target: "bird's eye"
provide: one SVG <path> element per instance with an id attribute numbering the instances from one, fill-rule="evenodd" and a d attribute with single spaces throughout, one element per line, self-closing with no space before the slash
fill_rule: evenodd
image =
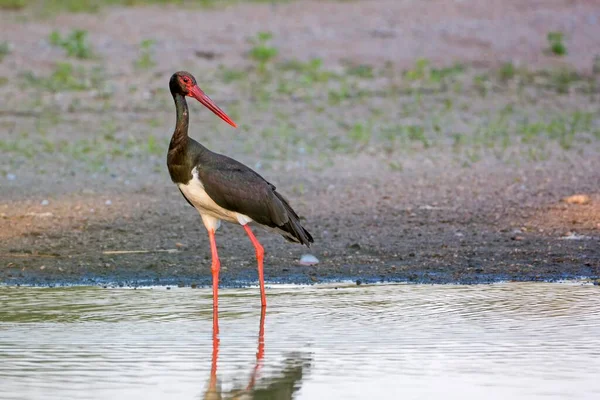
<path id="1" fill-rule="evenodd" d="M 185 83 L 189 83 L 189 78 L 187 77 L 183 77 L 183 82 Z"/>

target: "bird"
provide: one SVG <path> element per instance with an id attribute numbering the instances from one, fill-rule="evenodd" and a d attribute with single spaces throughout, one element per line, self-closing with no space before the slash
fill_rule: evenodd
<path id="1" fill-rule="evenodd" d="M 266 307 L 266 298 L 264 284 L 264 249 L 252 231 L 250 224 L 266 228 L 282 235 L 286 240 L 309 247 L 314 241 L 310 233 L 302 226 L 299 216 L 293 209 L 286 198 L 277 191 L 275 186 L 249 167 L 227 156 L 211 151 L 201 144 L 188 136 L 189 112 L 186 97 L 194 98 L 232 127 L 237 127 L 234 121 L 210 99 L 198 85 L 194 76 L 186 71 L 177 71 L 170 77 L 169 86 L 176 107 L 176 122 L 167 153 L 167 165 L 171 179 L 177 186 L 187 202 L 197 210 L 208 233 L 211 251 L 211 265 L 213 292 L 213 310 L 218 308 L 218 290 L 220 263 L 216 244 L 215 233 L 223 221 L 241 225 L 255 248 L 261 299 L 261 307 Z"/>

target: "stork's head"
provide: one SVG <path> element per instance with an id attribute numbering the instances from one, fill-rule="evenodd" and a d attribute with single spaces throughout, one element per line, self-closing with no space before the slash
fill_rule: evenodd
<path id="1" fill-rule="evenodd" d="M 178 71 L 172 75 L 169 84 L 170 90 L 173 95 L 178 94 L 194 98 L 197 100 L 219 117 L 232 126 L 237 128 L 237 125 L 228 117 L 226 113 L 219 108 L 199 87 L 194 76 L 188 72 L 184 71 Z"/>

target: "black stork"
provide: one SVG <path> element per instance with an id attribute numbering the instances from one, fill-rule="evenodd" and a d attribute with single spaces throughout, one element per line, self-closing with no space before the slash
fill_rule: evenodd
<path id="1" fill-rule="evenodd" d="M 219 227 L 222 220 L 242 225 L 255 248 L 257 261 L 262 307 L 266 307 L 263 264 L 264 249 L 252 232 L 249 223 L 253 223 L 275 231 L 283 235 L 286 240 L 308 246 L 313 242 L 312 236 L 301 224 L 298 216 L 283 196 L 277 192 L 275 187 L 256 172 L 239 162 L 226 156 L 213 152 L 188 136 L 189 116 L 186 95 L 196 99 L 223 120 L 234 127 L 238 127 L 198 86 L 195 78 L 189 72 L 179 71 L 171 76 L 169 85 L 176 107 L 176 124 L 170 143 L 167 158 L 167 164 L 172 181 L 176 184 L 188 203 L 198 211 L 208 232 L 210 242 L 212 259 L 211 267 L 213 282 L 213 309 L 218 307 L 218 289 L 220 262 L 218 256 L 215 238 L 215 232 Z"/>

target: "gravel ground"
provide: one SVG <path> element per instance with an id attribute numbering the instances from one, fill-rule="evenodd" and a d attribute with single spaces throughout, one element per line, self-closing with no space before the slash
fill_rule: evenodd
<path id="1" fill-rule="evenodd" d="M 62 14 L 43 20 L 21 11 L 0 11 L 3 38 L 12 48 L 0 63 L 0 152 L 0 281 L 9 284 L 157 284 L 210 285 L 210 253 L 206 233 L 196 212 L 188 206 L 168 177 L 164 158 L 175 115 L 166 84 L 171 73 L 182 68 L 194 72 L 204 90 L 242 126 L 235 132 L 193 103 L 190 135 L 211 148 L 247 163 L 272 182 L 288 197 L 315 238 L 314 247 L 303 249 L 267 232 L 257 232 L 266 249 L 266 277 L 269 282 L 307 283 L 340 280 L 442 283 L 511 280 L 550 280 L 600 276 L 600 129 L 598 79 L 593 67 L 600 48 L 600 1 L 398 1 L 368 0 L 349 2 L 298 1 L 287 4 L 245 4 L 214 9 L 151 7 L 105 9 L 98 14 Z M 222 265 L 222 284 L 233 286 L 256 282 L 254 252 L 241 227 L 224 225 L 217 236 Z M 86 61 L 67 57 L 64 50 L 49 43 L 48 36 L 54 30 L 86 29 L 94 56 Z M 274 33 L 266 45 L 278 49 L 278 56 L 261 67 L 248 55 L 259 30 Z M 563 58 L 547 53 L 547 32 L 563 31 L 568 52 Z M 320 260 L 315 266 L 299 266 L 298 259 L 308 252 Z M 575 193 L 588 195 L 581 205 L 562 200 Z M 141 41 L 153 39 L 146 66 Z M 57 63 L 66 63 L 74 69 L 60 75 Z"/>

